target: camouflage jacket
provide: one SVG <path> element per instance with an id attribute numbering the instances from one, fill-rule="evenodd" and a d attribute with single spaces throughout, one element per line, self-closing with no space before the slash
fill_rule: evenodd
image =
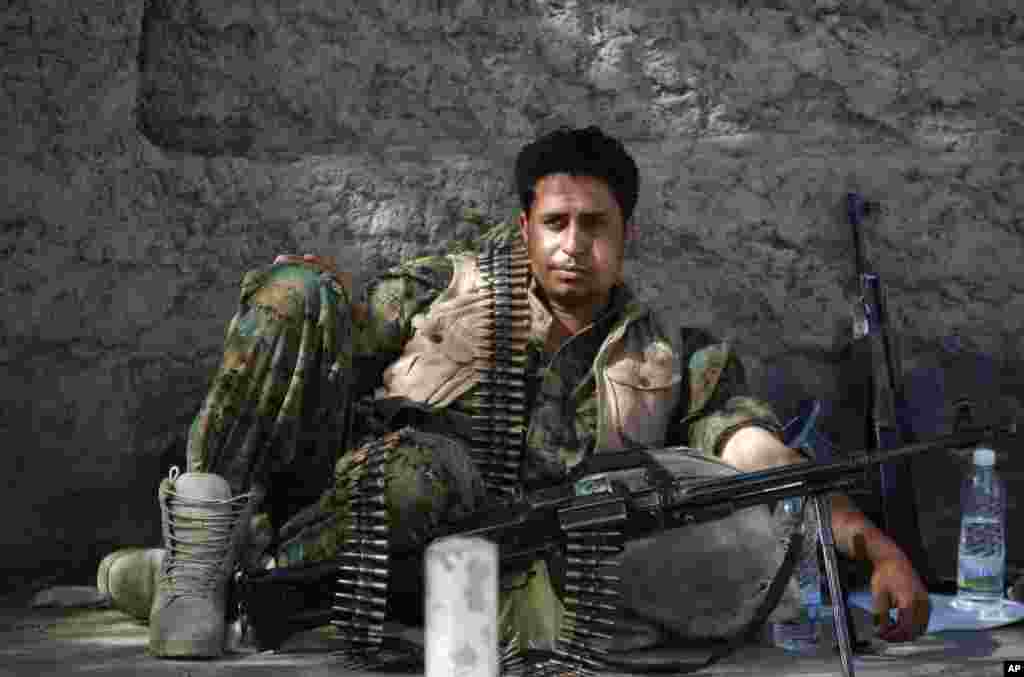
<path id="1" fill-rule="evenodd" d="M 528 422 L 522 478 L 529 489 L 557 483 L 591 454 L 627 448 L 684 445 L 718 456 L 730 433 L 753 424 L 778 433 L 781 427 L 769 405 L 746 394 L 742 367 L 730 343 L 717 341 L 701 330 L 685 328 L 674 336 L 666 333 L 656 315 L 623 284 L 613 289 L 610 302 L 594 323 L 568 340 L 551 356 L 543 348 L 553 319 L 532 280 L 530 289 L 531 333 L 527 348 L 527 386 Z M 386 272 L 366 288 L 363 311 L 355 327 L 355 367 L 367 385 L 377 385 L 372 398 L 379 403 L 399 401 L 410 403 L 426 414 L 418 423 L 468 436 L 473 391 L 479 377 L 473 359 L 479 345 L 484 308 L 475 292 L 480 278 L 474 254 L 456 254 L 415 259 Z"/>

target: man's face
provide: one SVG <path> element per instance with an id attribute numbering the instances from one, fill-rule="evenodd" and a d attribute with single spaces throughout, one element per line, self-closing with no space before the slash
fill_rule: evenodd
<path id="1" fill-rule="evenodd" d="M 609 290 L 620 281 L 626 236 L 621 209 L 605 180 L 592 177 L 552 174 L 539 179 L 535 185 L 535 197 L 530 213 L 520 215 L 521 233 L 528 250 L 534 275 L 550 301 L 566 309 L 595 312 L 607 301 Z"/>

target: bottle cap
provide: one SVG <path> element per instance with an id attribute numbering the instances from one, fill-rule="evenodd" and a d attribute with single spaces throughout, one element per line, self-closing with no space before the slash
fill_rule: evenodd
<path id="1" fill-rule="evenodd" d="M 978 448 L 974 451 L 973 458 L 973 462 L 975 465 L 986 466 L 993 466 L 995 462 L 995 453 L 992 449 L 986 448 Z"/>

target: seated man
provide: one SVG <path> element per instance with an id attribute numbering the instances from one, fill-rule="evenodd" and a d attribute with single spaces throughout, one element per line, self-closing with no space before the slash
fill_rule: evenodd
<path id="1" fill-rule="evenodd" d="M 424 543 L 437 525 L 464 517 L 488 502 L 487 488 L 470 454 L 475 396 L 481 381 L 473 359 L 488 317 L 479 295 L 481 271 L 475 256 L 463 254 L 415 259 L 389 271 L 369 284 L 362 303 L 355 303 L 347 281 L 329 263 L 314 256 L 279 257 L 271 267 L 245 276 L 239 309 L 228 327 L 223 360 L 188 436 L 187 473 L 164 480 L 158 493 L 164 520 L 165 552 L 150 615 L 150 650 L 158 656 L 218 656 L 224 650 L 224 581 L 237 560 L 273 556 L 279 566 L 330 559 L 351 535 L 351 483 L 366 472 L 365 453 L 356 448 L 390 430 L 385 493 L 392 544 Z M 518 229 L 505 229 L 507 239 L 521 238 L 529 259 L 529 322 L 525 366 L 525 443 L 518 481 L 527 489 L 556 485 L 594 453 L 685 444 L 746 472 L 804 460 L 780 442 L 778 421 L 766 404 L 745 395 L 741 366 L 731 347 L 692 330 L 672 337 L 622 281 L 624 245 L 634 234 L 639 170 L 621 143 L 592 128 L 558 130 L 525 147 L 516 159 L 515 176 L 522 207 Z M 878 611 L 899 608 L 899 622 L 888 629 L 888 613 L 881 613 L 883 639 L 910 640 L 926 630 L 929 613 L 927 592 L 902 551 L 841 495 L 832 500 L 832 524 L 841 552 L 873 563 L 872 587 Z M 561 614 L 548 572 L 538 566 L 528 584 L 504 599 L 502 634 L 541 641 L 556 633 Z M 329 472 L 347 426 L 341 414 L 356 400 L 373 405 L 358 413 L 347 451 Z M 249 526 L 262 523 L 267 530 L 261 542 Z"/>

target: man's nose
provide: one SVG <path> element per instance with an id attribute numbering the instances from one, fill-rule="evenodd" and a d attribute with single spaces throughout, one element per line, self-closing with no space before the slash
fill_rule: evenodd
<path id="1" fill-rule="evenodd" d="M 571 221 L 563 232 L 562 243 L 562 248 L 567 254 L 571 255 L 578 254 L 584 251 L 588 245 L 589 241 L 588 237 L 585 232 L 575 221 Z"/>

